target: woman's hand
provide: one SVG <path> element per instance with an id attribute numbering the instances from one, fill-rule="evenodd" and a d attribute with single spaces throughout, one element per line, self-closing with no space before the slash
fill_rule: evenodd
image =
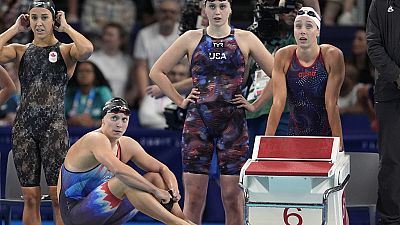
<path id="1" fill-rule="evenodd" d="M 57 13 L 56 15 L 54 29 L 59 32 L 65 32 L 69 27 L 69 26 L 65 18 L 65 12 L 61 11 L 57 11 Z"/>
<path id="2" fill-rule="evenodd" d="M 169 193 L 168 191 L 161 189 L 156 189 L 153 194 L 153 195 L 160 203 L 164 204 L 168 203 L 171 199 L 172 197 Z"/>
<path id="3" fill-rule="evenodd" d="M 181 198 L 181 196 L 178 189 L 171 189 L 168 191 L 171 196 L 173 201 L 176 202 L 178 202 Z"/>
<path id="4" fill-rule="evenodd" d="M 160 88 L 156 85 L 151 85 L 146 88 L 146 93 L 152 97 L 156 99 L 163 97 L 164 95 Z"/>
<path id="5" fill-rule="evenodd" d="M 186 109 L 190 102 L 191 103 L 195 103 L 199 97 L 200 92 L 199 92 L 197 88 L 192 88 L 192 90 L 189 95 L 185 98 L 179 106 L 181 108 Z"/>
<path id="6" fill-rule="evenodd" d="M 15 26 L 17 26 L 18 30 L 18 32 L 26 32 L 31 30 L 30 26 L 29 15 L 27 14 L 21 14 L 17 19 L 14 25 Z"/>
<path id="7" fill-rule="evenodd" d="M 236 105 L 238 109 L 239 108 L 245 108 L 247 111 L 252 112 L 256 111 L 255 107 L 251 104 L 240 94 L 236 94 L 234 99 L 231 100 L 231 103 Z"/>

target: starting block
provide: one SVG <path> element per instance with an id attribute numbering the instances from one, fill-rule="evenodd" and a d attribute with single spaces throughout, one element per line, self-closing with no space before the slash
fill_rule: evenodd
<path id="1" fill-rule="evenodd" d="M 245 224 L 258 225 L 339 225 L 345 225 L 346 210 L 344 198 L 344 189 L 350 177 L 350 157 L 339 151 L 340 137 L 271 136 L 256 136 L 252 158 L 247 161 L 241 170 L 240 177 L 240 184 L 244 191 L 245 197 Z"/>

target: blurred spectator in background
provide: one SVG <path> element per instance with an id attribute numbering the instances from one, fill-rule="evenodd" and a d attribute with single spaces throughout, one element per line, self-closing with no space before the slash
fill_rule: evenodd
<path id="1" fill-rule="evenodd" d="M 315 11 L 320 15 L 321 15 L 320 5 L 318 0 L 303 0 L 303 4 L 304 6 L 308 6 L 314 8 Z"/>
<path id="2" fill-rule="evenodd" d="M 68 125 L 72 126 L 95 127 L 99 127 L 101 124 L 102 108 L 107 101 L 113 97 L 108 83 L 99 69 L 95 64 L 89 61 L 79 62 L 74 73 L 68 84 L 65 99 L 65 112 L 67 119 Z"/>
<path id="3" fill-rule="evenodd" d="M 358 27 L 354 34 L 354 37 L 352 42 L 351 55 L 346 61 L 356 67 L 358 71 L 358 76 L 357 81 L 363 83 L 367 83 L 374 84 L 374 67 L 371 62 L 367 54 L 367 41 L 365 29 L 364 27 Z"/>
<path id="4" fill-rule="evenodd" d="M 339 25 L 355 25 L 356 23 L 356 15 L 355 17 L 356 12 L 355 1 L 353 0 L 327 0 L 325 4 L 324 10 L 322 16 L 323 14 L 323 19 L 324 25 L 328 26 L 332 26 L 336 24 L 336 20 Z"/>
<path id="5" fill-rule="evenodd" d="M 15 114 L 17 106 L 16 98 L 15 94 L 16 90 L 16 88 L 12 80 L 5 69 L 0 65 L 0 106 L 1 104 L 0 111 L 0 126 L 10 126 L 13 122 L 15 118 Z"/>
<path id="6" fill-rule="evenodd" d="M 4 32 L 6 30 L 14 24 L 19 15 L 23 13 L 27 13 L 31 2 L 31 0 L 0 0 L 0 33 Z M 31 41 L 33 37 L 31 32 L 21 32 L 13 37 L 10 41 L 10 42 L 14 43 L 14 42 L 18 43 L 25 44 Z"/>
<path id="7" fill-rule="evenodd" d="M 256 28 L 259 38 L 264 41 L 264 44 L 269 52 L 274 56 L 278 49 L 296 43 L 293 32 L 294 26 L 294 21 L 299 9 L 303 6 L 301 1 L 295 1 L 295 8 L 289 12 L 275 14 L 278 16 L 279 20 L 275 30 L 265 31 L 260 31 L 260 27 Z M 249 140 L 249 151 L 248 155 L 251 156 L 256 135 L 263 135 L 265 132 L 267 122 L 273 100 L 270 97 L 266 104 L 262 105 L 257 112 L 246 111 L 246 118 L 248 126 Z M 249 64 L 250 67 L 246 93 L 247 100 L 251 103 L 255 102 L 261 95 L 262 91 L 267 91 L 263 88 L 270 82 L 269 78 L 252 59 Z M 276 135 L 284 136 L 288 135 L 289 111 L 287 104 L 281 117 L 279 123 L 276 133 Z M 285 7 L 287 1 L 283 0 L 279 0 L 279 7 Z M 258 1 L 265 5 L 268 1 Z M 268 90 L 272 89 L 272 84 Z"/>
<path id="8" fill-rule="evenodd" d="M 378 125 L 375 112 L 373 105 L 373 92 L 375 79 L 374 76 L 374 67 L 372 64 L 370 59 L 367 54 L 367 41 L 365 27 L 360 27 L 355 31 L 352 43 L 351 54 L 346 60 L 346 74 L 341 93 L 341 98 L 344 97 L 342 91 L 346 92 L 343 88 L 348 85 L 349 80 L 348 73 L 356 73 L 355 75 L 350 76 L 354 85 L 353 89 L 347 97 L 348 103 L 352 102 L 357 104 L 353 108 L 351 104 L 343 108 L 342 102 L 339 98 L 339 103 L 341 113 L 366 113 L 370 121 L 370 126 L 372 130 L 377 131 L 379 126 Z"/>
<path id="9" fill-rule="evenodd" d="M 136 9 L 136 17 L 133 30 L 134 29 L 137 29 L 146 26 L 154 22 L 155 22 L 154 13 L 154 8 L 152 2 L 153 1 L 145 0 L 130 0 L 135 3 Z M 65 5 L 66 7 L 65 11 L 67 12 L 67 19 L 70 23 L 79 24 L 80 22 L 81 17 L 83 9 L 82 3 L 86 0 L 67 0 L 67 2 L 60 5 Z M 131 31 L 135 33 L 135 30 Z M 63 0 L 58 0 L 61 1 Z"/>
<path id="10" fill-rule="evenodd" d="M 80 4 L 81 0 L 67 0 L 67 10 L 66 8 L 67 16 L 67 21 L 69 21 L 69 23 L 78 24 L 80 21 L 80 8 L 81 10 Z"/>
<path id="11" fill-rule="evenodd" d="M 346 63 L 345 66 L 345 75 L 343 83 L 340 91 L 340 95 L 338 100 L 338 104 L 339 108 L 341 114 L 347 113 L 360 114 L 365 112 L 359 100 L 359 93 L 360 89 L 365 87 L 369 87 L 372 85 L 368 84 L 359 83 L 358 80 L 359 72 L 357 68 L 352 64 Z"/>
<path id="12" fill-rule="evenodd" d="M 180 13 L 180 6 L 177 0 L 163 0 L 156 9 L 156 14 L 157 22 L 139 31 L 135 44 L 134 51 L 134 66 L 135 68 L 130 78 L 129 86 L 126 98 L 130 106 L 137 105 L 146 94 L 146 87 L 151 84 L 148 76 L 150 69 L 156 61 L 161 55 L 179 36 L 178 24 Z"/>
<path id="13" fill-rule="evenodd" d="M 175 83 L 180 82 L 188 78 L 189 76 L 189 67 L 188 63 L 187 58 L 183 58 L 176 66 L 175 65 L 169 73 L 167 73 L 168 78 L 170 79 L 172 83 Z M 184 92 L 183 95 L 185 95 L 190 92 L 190 87 L 185 94 Z"/>
<path id="14" fill-rule="evenodd" d="M 374 85 L 370 84 L 363 84 L 363 86 L 358 90 L 357 95 L 358 101 L 366 114 L 367 114 L 368 117 L 370 122 L 370 127 L 373 131 L 378 132 L 379 128 L 379 125 L 377 119 L 376 113 L 374 107 Z"/>
<path id="15" fill-rule="evenodd" d="M 153 7 L 158 8 L 159 6 L 164 0 L 151 0 Z M 181 6 L 186 3 L 186 0 L 176 0 L 176 3 L 177 1 L 180 5 Z M 202 3 L 204 2 L 200 0 L 200 3 Z"/>
<path id="16" fill-rule="evenodd" d="M 139 122 L 142 127 L 153 128 L 159 128 L 163 129 L 167 127 L 166 120 L 164 114 L 164 110 L 166 106 L 173 102 L 166 96 L 156 99 L 149 95 L 145 95 L 142 101 L 142 103 L 139 109 Z M 183 59 L 176 65 L 175 65 L 167 75 L 172 83 L 176 83 L 184 80 L 189 77 L 189 68 L 187 59 Z M 182 93 L 183 97 L 188 93 Z"/>
<path id="17" fill-rule="evenodd" d="M 136 22 L 132 31 L 130 34 L 128 44 L 128 53 L 132 55 L 133 52 L 135 41 L 139 31 L 143 28 L 147 26 L 156 22 L 155 13 L 155 11 L 152 2 L 148 0 L 132 0 L 136 3 L 137 9 L 137 11 Z"/>
<path id="18" fill-rule="evenodd" d="M 87 35 L 95 45 L 97 48 L 99 45 L 99 40 L 103 33 L 103 29 L 107 23 L 115 23 L 121 25 L 124 29 L 127 34 L 130 34 L 134 26 L 136 18 L 136 7 L 135 3 L 131 0 L 85 0 L 82 6 L 83 11 L 81 18 L 81 26 L 83 33 Z"/>
<path id="19" fill-rule="evenodd" d="M 16 93 L 15 93 L 18 97 L 19 99 L 20 92 L 21 90 L 20 83 L 18 75 L 18 71 L 14 62 L 10 62 L 3 65 L 3 66 L 7 71 L 10 77 L 14 83 L 14 84 L 16 87 Z"/>
<path id="20" fill-rule="evenodd" d="M 127 36 L 122 26 L 116 23 L 110 23 L 105 26 L 101 40 L 101 44 L 99 49 L 94 52 L 90 58 L 91 61 L 97 65 L 102 72 L 109 83 L 111 87 L 112 91 L 114 97 L 125 97 L 126 84 L 128 80 L 129 73 L 131 69 L 132 61 L 131 57 L 127 54 L 123 52 L 124 46 L 126 46 L 126 42 Z"/>
<path id="21" fill-rule="evenodd" d="M 179 29 L 182 34 L 189 30 L 198 29 L 204 29 L 209 25 L 207 16 L 205 12 L 205 5 L 201 0 L 198 4 L 199 10 L 200 12 L 196 12 L 193 7 L 188 4 L 186 4 L 182 11 L 180 21 Z M 181 80 L 177 82 L 172 82 L 173 87 L 181 94 L 189 93 L 192 87 L 192 78 L 190 75 L 188 78 Z M 159 98 L 165 96 L 164 94 L 158 86 L 154 84 L 150 85 L 146 88 L 146 94 L 152 96 L 150 97 Z M 194 24 L 187 22 L 192 18 L 190 17 L 197 17 L 194 22 L 197 24 Z M 186 21 L 185 18 L 189 18 Z M 195 14 L 199 13 L 199 15 Z"/>
<path id="22" fill-rule="evenodd" d="M 18 99 L 17 95 L 14 94 L 3 104 L 0 107 L 0 127 L 8 126 L 12 126 L 13 123 L 16 115 L 16 111 L 18 106 Z"/>
<path id="23" fill-rule="evenodd" d="M 144 27 L 156 22 L 155 13 L 154 7 L 151 1 L 147 0 L 135 0 L 137 7 L 137 20 L 139 24 L 140 22 L 140 27 Z"/>
<path id="24" fill-rule="evenodd" d="M 15 66 L 16 65 L 12 62 L 8 63 L 3 65 L 3 66 L 6 71 L 7 71 L 8 75 L 16 88 L 14 94 L 12 94 L 6 102 L 0 106 L 0 126 L 11 126 L 14 120 L 16 115 L 16 111 L 19 103 L 19 99 L 20 87 L 18 76 Z"/>

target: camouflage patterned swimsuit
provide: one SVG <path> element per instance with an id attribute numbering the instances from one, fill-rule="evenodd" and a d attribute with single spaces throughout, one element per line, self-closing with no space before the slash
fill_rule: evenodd
<path id="1" fill-rule="evenodd" d="M 245 60 L 237 42 L 235 36 L 233 27 L 230 34 L 223 38 L 215 38 L 208 35 L 205 29 L 203 31 L 203 36 L 195 50 L 192 56 L 191 65 L 191 73 L 193 81 L 193 86 L 199 89 L 200 93 L 199 98 L 196 102 L 189 105 L 183 131 L 182 140 L 183 171 L 198 174 L 208 174 L 215 146 L 217 152 L 219 169 L 222 175 L 239 175 L 241 168 L 247 159 L 248 149 L 248 133 L 244 108 L 240 109 L 230 102 L 236 95 L 241 93 L 240 89 L 243 81 L 245 66 Z"/>
<path id="2" fill-rule="evenodd" d="M 21 85 L 21 101 L 17 113 L 12 132 L 14 160 L 20 182 L 23 187 L 39 186 L 40 182 L 41 164 L 43 164 L 46 179 L 49 186 L 56 186 L 59 171 L 69 146 L 69 140 L 65 116 L 64 115 L 64 98 L 66 86 L 68 81 L 67 68 L 60 51 L 60 47 L 61 43 L 58 43 L 52 46 L 40 47 L 30 44 L 26 50 L 21 60 L 19 71 L 19 77 Z"/>

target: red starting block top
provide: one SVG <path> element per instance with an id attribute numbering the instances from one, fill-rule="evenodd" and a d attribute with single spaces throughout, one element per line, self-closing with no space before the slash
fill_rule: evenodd
<path id="1" fill-rule="evenodd" d="M 282 161 L 265 160 L 261 161 L 257 161 L 251 162 L 247 169 L 245 171 L 245 175 L 260 175 L 269 176 L 267 175 L 274 176 L 322 176 L 326 177 L 329 176 L 329 172 L 333 164 L 329 162 L 303 161 Z"/>
<path id="2" fill-rule="evenodd" d="M 253 158 L 264 159 L 273 158 L 288 159 L 295 159 L 328 160 L 330 161 L 332 154 L 334 143 L 334 137 L 287 137 L 265 136 L 261 136 L 259 141 L 258 149 L 255 149 L 256 156 L 255 158 L 253 154 Z"/>

